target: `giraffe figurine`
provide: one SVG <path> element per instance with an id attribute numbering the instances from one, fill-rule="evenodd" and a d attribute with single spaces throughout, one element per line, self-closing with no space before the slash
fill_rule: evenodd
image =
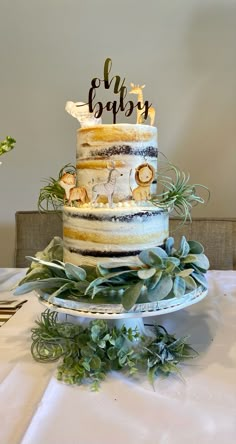
<path id="1" fill-rule="evenodd" d="M 134 85 L 132 82 L 131 85 L 131 90 L 128 92 L 131 94 L 137 94 L 138 96 L 138 102 L 140 102 L 141 106 L 142 108 L 144 104 L 143 95 L 143 91 L 142 91 L 145 86 L 145 85 L 140 86 L 138 85 Z M 153 126 L 155 117 L 155 111 L 154 107 L 150 107 L 148 111 L 148 115 L 150 118 L 150 125 Z M 144 122 L 144 118 L 142 114 L 144 112 L 141 110 L 137 109 L 137 124 L 143 124 Z"/>

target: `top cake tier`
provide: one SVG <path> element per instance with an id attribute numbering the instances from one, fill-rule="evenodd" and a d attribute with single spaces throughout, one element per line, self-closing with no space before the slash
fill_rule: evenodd
<path id="1" fill-rule="evenodd" d="M 97 185 L 115 182 L 113 198 L 114 203 L 124 201 L 133 197 L 132 193 L 134 189 L 142 185 L 142 193 L 145 187 L 151 189 L 151 194 L 156 192 L 156 179 L 158 148 L 157 139 L 157 128 L 148 125 L 128 124 L 112 124 L 104 125 L 100 125 L 78 129 L 77 134 L 77 157 L 76 161 L 77 171 L 77 181 L 79 185 L 86 188 L 90 200 L 94 199 L 93 192 Z M 141 176 L 141 185 L 137 177 L 137 169 L 142 167 Z M 98 202 L 106 203 L 104 195 L 99 196 Z M 155 177 L 151 178 L 152 173 Z"/>

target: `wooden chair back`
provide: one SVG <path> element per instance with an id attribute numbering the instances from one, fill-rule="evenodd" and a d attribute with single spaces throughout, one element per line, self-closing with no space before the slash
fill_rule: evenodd
<path id="1" fill-rule="evenodd" d="M 177 246 L 183 234 L 187 240 L 196 240 L 202 243 L 205 249 L 205 252 L 209 259 L 211 269 L 236 269 L 236 219 L 210 218 L 193 218 L 192 222 L 182 225 L 178 219 L 170 218 L 170 235 L 174 237 Z M 25 259 L 25 256 L 34 256 L 36 252 L 41 251 L 46 247 L 54 236 L 62 237 L 62 214 L 53 212 L 45 213 L 41 213 L 37 211 L 18 211 L 15 216 L 16 224 L 16 239 L 15 262 L 15 267 L 29 267 L 29 261 Z"/>

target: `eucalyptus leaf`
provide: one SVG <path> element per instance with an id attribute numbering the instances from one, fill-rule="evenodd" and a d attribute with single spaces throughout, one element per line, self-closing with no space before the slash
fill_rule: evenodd
<path id="1" fill-rule="evenodd" d="M 93 356 L 90 362 L 90 366 L 91 370 L 99 370 L 101 368 L 102 364 L 101 359 L 97 356 Z"/>
<path id="2" fill-rule="evenodd" d="M 114 347 L 109 347 L 107 351 L 107 354 L 110 360 L 112 361 L 116 359 L 117 357 L 117 351 L 116 347 L 112 346 Z"/>
<path id="3" fill-rule="evenodd" d="M 110 370 L 129 369 L 130 373 L 135 375 L 138 369 L 142 372 L 146 370 L 149 378 L 153 383 L 155 377 L 162 373 L 168 375 L 171 371 L 179 372 L 177 365 L 182 361 L 196 356 L 195 352 L 186 342 L 186 337 L 178 339 L 168 333 L 164 327 L 155 326 L 153 336 L 146 335 L 136 330 L 128 329 L 123 325 L 120 329 L 108 325 L 105 321 L 95 320 L 85 327 L 77 323 L 59 322 L 57 313 L 47 309 L 36 322 L 36 326 L 32 330 L 32 342 L 31 351 L 35 360 L 42 363 L 55 361 L 60 359 L 57 376 L 59 380 L 69 384 L 81 384 L 91 382 L 91 390 L 99 389 L 99 384 Z"/>

